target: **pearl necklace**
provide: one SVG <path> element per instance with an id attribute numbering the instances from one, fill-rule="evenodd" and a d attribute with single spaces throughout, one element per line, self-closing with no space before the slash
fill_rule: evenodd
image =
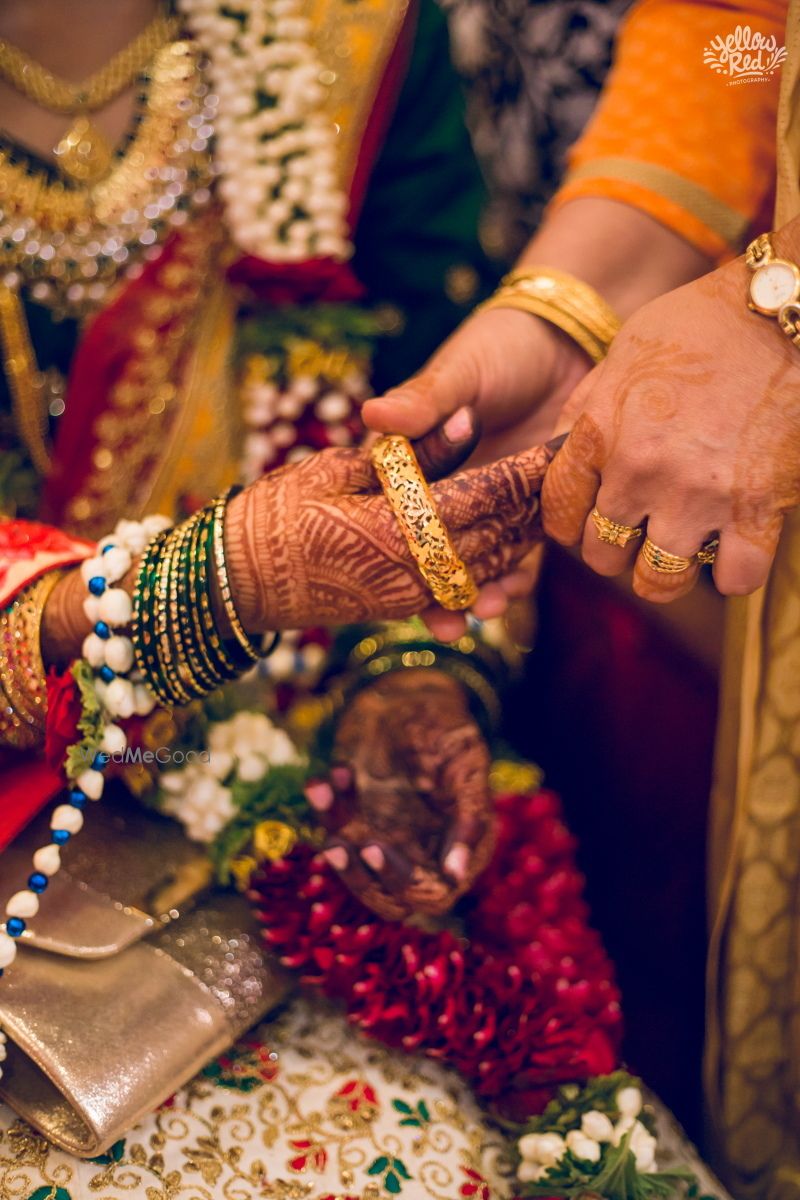
<path id="1" fill-rule="evenodd" d="M 83 605 L 94 627 L 83 643 L 83 656 L 94 670 L 93 688 L 102 706 L 102 735 L 90 763 L 88 752 L 83 766 L 79 756 L 65 768 L 70 785 L 67 801 L 56 806 L 50 818 L 51 841 L 34 852 L 26 887 L 16 892 L 6 903 L 4 923 L 0 924 L 0 976 L 16 960 L 18 940 L 25 934 L 28 921 L 39 913 L 40 898 L 61 866 L 61 848 L 83 828 L 86 802 L 100 800 L 105 784 L 103 773 L 110 755 L 122 753 L 128 744 L 124 731 L 112 721 L 113 716 L 147 715 L 155 705 L 155 699 L 141 680 L 130 674 L 133 661 L 132 642 L 117 631 L 131 620 L 131 599 L 123 588 L 115 587 L 128 571 L 134 555 L 141 553 L 152 538 L 172 522 L 156 514 L 140 522 L 120 521 L 113 533 L 99 542 L 97 555 L 83 562 L 81 569 L 89 594 Z M 6 1036 L 0 1027 L 0 1065 L 6 1059 Z"/>

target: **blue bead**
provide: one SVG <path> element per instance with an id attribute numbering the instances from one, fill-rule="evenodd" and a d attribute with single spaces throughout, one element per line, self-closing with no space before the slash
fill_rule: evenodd
<path id="1" fill-rule="evenodd" d="M 102 639 L 108 639 L 111 635 L 111 630 L 108 624 L 104 621 L 97 621 L 94 627 L 94 632 Z"/>
<path id="2" fill-rule="evenodd" d="M 71 836 L 70 832 L 66 830 L 53 830 L 51 837 L 53 843 L 60 846 L 66 844 L 69 840 Z"/>
<path id="3" fill-rule="evenodd" d="M 26 923 L 22 918 L 12 917 L 6 921 L 6 931 L 10 937 L 15 938 L 20 937 L 24 932 L 26 928 Z"/>
<path id="4" fill-rule="evenodd" d="M 100 668 L 98 673 L 101 679 L 106 683 L 112 682 L 116 677 L 115 672 L 106 664 Z"/>
<path id="5" fill-rule="evenodd" d="M 4 974 L 4 969 L 0 969 L 0 978 L 2 978 Z"/>
<path id="6" fill-rule="evenodd" d="M 102 771 L 108 764 L 110 756 L 102 752 L 97 752 L 94 757 L 91 766 L 95 771 Z"/>
<path id="7" fill-rule="evenodd" d="M 101 555 L 106 553 L 115 547 L 113 543 L 109 543 L 102 548 Z"/>
<path id="8" fill-rule="evenodd" d="M 79 809 L 84 808 L 87 802 L 87 796 L 79 788 L 72 788 L 69 794 L 69 803 L 73 806 Z"/>
<path id="9" fill-rule="evenodd" d="M 28 888 L 33 892 L 37 894 L 43 893 L 48 888 L 49 880 L 47 876 L 39 872 L 35 872 L 28 878 Z"/>
<path id="10" fill-rule="evenodd" d="M 101 576 L 91 577 L 88 583 L 88 587 L 91 594 L 95 596 L 100 596 L 105 592 L 107 584 L 105 579 Z"/>

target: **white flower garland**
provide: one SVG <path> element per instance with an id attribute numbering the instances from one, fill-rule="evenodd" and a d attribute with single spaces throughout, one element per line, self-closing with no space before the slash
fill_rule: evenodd
<path id="1" fill-rule="evenodd" d="M 237 245 L 246 252 L 273 262 L 301 262 L 314 257 L 348 258 L 351 252 L 346 221 L 348 200 L 336 181 L 335 127 L 325 112 L 325 71 L 310 43 L 310 22 L 303 14 L 302 0 L 231 0 L 223 6 L 218 0 L 178 0 L 189 29 L 209 59 L 209 77 L 219 101 L 216 129 L 216 166 L 222 177 L 219 190 L 225 205 L 228 226 Z"/>

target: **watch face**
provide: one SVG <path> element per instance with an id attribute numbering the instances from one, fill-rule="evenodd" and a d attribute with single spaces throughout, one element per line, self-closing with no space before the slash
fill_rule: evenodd
<path id="1" fill-rule="evenodd" d="M 763 312 L 777 313 L 781 307 L 796 295 L 798 288 L 798 278 L 790 264 L 776 261 L 757 268 L 750 281 L 750 295 L 754 305 Z"/>

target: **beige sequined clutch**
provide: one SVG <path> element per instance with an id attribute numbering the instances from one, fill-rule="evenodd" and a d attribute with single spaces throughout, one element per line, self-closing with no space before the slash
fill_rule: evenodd
<path id="1" fill-rule="evenodd" d="M 43 896 L 40 912 L 21 942 L 20 951 L 0 990 L 0 1023 L 8 1036 L 8 1056 L 0 1086 L 0 1097 L 53 1143 L 81 1157 L 93 1157 L 103 1152 L 286 997 L 291 980 L 261 949 L 257 926 L 243 897 L 210 889 L 205 859 L 174 824 L 118 796 L 93 807 L 84 832 L 62 852 L 64 867 Z M 32 827 L 0 857 L 0 903 L 4 905 L 30 861 L 31 850 L 47 841 L 46 824 Z"/>

